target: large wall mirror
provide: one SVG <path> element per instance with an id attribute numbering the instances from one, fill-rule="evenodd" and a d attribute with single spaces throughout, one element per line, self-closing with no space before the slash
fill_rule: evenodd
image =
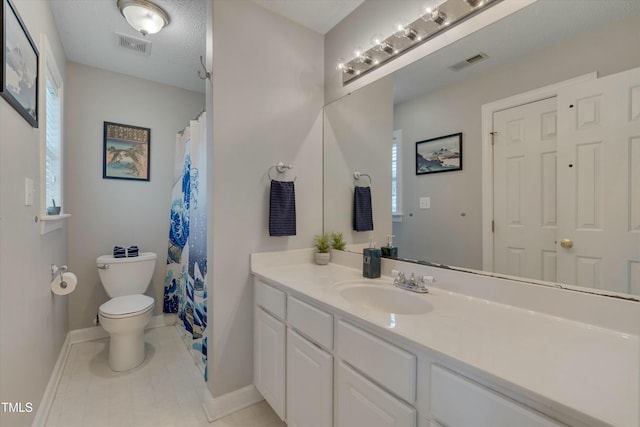
<path id="1" fill-rule="evenodd" d="M 324 121 L 324 230 L 343 232 L 351 250 L 358 251 L 372 240 L 382 247 L 393 234 L 400 258 L 531 279 L 531 283 L 554 282 L 594 289 L 603 294 L 640 295 L 640 94 L 640 80 L 607 79 L 640 67 L 640 1 L 540 0 L 436 52 L 325 106 Z M 619 91 L 627 96 L 624 113 L 635 123 L 622 137 L 625 147 L 613 163 L 606 137 L 595 133 L 568 149 L 562 149 L 568 129 L 609 116 L 613 108 L 580 91 L 573 95 L 581 105 L 560 105 L 567 90 L 549 88 L 563 85 Z M 416 174 L 416 142 L 462 132 L 463 169 L 441 173 Z M 370 185 L 372 193 L 374 232 L 354 232 L 351 226 L 354 185 Z M 567 218 L 575 219 L 579 230 L 596 238 L 590 245 L 601 246 L 597 255 L 591 254 L 579 238 L 560 229 L 558 223 Z M 538 91 L 544 96 L 483 114 L 483 105 L 501 105 L 502 101 Z M 618 192 L 624 200 L 613 219 L 602 219 L 611 209 L 609 194 Z M 545 242 L 538 246 L 511 241 L 520 233 Z M 526 139 L 533 148 L 520 152 L 511 150 L 509 143 Z M 618 271 L 614 272 L 601 258 L 614 252 Z M 481 54 L 482 59 L 455 70 L 450 66 Z M 497 132 L 494 148 L 487 149 L 488 133 Z M 501 233 L 486 232 L 492 220 Z M 357 181 L 352 174 L 357 171 L 370 176 Z M 566 212 L 567 199 L 575 210 Z M 589 211 L 593 218 L 577 218 Z M 538 117 L 529 123 L 524 117 Z"/>

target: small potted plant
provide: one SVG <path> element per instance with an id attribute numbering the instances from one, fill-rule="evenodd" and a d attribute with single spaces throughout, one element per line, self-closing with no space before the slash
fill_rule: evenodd
<path id="1" fill-rule="evenodd" d="M 330 250 L 329 233 L 324 233 L 315 236 L 315 245 L 316 249 L 315 258 L 316 263 L 320 265 L 325 265 L 329 263 L 330 257 L 329 248 Z"/>
<path id="2" fill-rule="evenodd" d="M 340 250 L 344 250 L 346 245 L 345 241 L 344 241 L 342 233 L 331 233 L 331 246 L 333 249 Z"/>
<path id="3" fill-rule="evenodd" d="M 47 207 L 47 214 L 50 215 L 59 215 L 61 210 L 61 207 L 56 205 L 55 199 L 52 199 L 52 206 Z"/>

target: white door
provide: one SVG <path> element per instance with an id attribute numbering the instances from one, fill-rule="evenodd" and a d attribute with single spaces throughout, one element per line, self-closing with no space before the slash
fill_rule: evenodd
<path id="1" fill-rule="evenodd" d="M 254 382 L 256 387 L 280 418 L 284 420 L 285 412 L 285 349 L 286 329 L 285 324 L 256 306 L 255 313 L 254 354 Z"/>
<path id="2" fill-rule="evenodd" d="M 493 116 L 494 187 L 494 272 L 556 282 L 556 247 L 557 199 L 556 160 L 557 142 L 556 97 L 496 112 Z"/>
<path id="3" fill-rule="evenodd" d="M 332 399 L 333 391 L 333 357 L 289 328 L 287 334 L 287 426 L 292 427 L 332 427 L 333 411 Z"/>
<path id="4" fill-rule="evenodd" d="M 558 281 L 627 293 L 640 294 L 640 68 L 561 89 L 558 94 L 559 135 L 563 138 L 558 150 L 559 211 L 558 220 Z M 566 242 L 565 247 L 559 247 L 562 240 Z"/>

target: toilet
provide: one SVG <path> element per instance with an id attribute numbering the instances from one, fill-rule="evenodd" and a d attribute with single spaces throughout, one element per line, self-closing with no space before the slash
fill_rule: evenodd
<path id="1" fill-rule="evenodd" d="M 144 329 L 151 319 L 155 299 L 143 294 L 147 289 L 154 271 L 157 255 L 151 252 L 145 252 L 136 257 L 116 258 L 110 255 L 103 255 L 96 259 L 97 266 L 102 284 L 106 292 L 111 299 L 100 306 L 99 311 L 99 320 L 101 325 L 110 335 L 108 363 L 110 368 L 115 371 L 124 371 L 132 369 L 140 365 L 145 360 L 145 350 Z"/>

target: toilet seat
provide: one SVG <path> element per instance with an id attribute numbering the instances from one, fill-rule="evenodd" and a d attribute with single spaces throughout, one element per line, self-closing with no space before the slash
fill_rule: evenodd
<path id="1" fill-rule="evenodd" d="M 127 295 L 113 298 L 100 306 L 99 311 L 101 316 L 113 319 L 131 317 L 142 314 L 152 309 L 154 304 L 154 299 L 146 295 L 140 294 L 133 295 Z"/>

